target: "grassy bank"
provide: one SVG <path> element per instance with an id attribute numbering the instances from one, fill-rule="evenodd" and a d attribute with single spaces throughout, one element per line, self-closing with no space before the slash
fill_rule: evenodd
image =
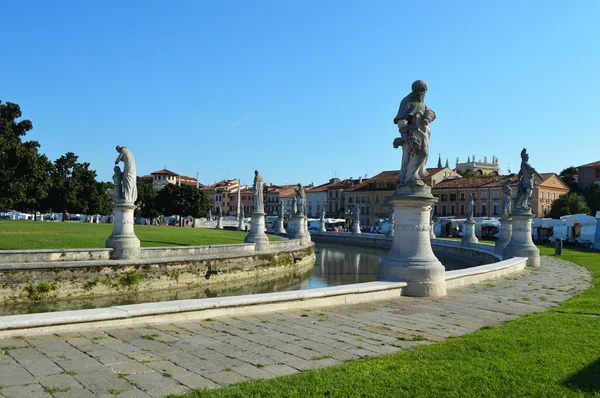
<path id="1" fill-rule="evenodd" d="M 600 292 L 600 252 L 581 249 L 565 249 L 561 258 L 584 266 L 594 274 L 594 287 L 565 302 L 548 312 L 526 316 L 497 327 L 485 327 L 474 333 L 431 345 L 418 347 L 390 355 L 353 361 L 335 367 L 312 370 L 268 381 L 258 380 L 239 384 L 213 391 L 199 391 L 181 397 L 339 397 L 454 396 L 458 397 L 505 396 L 515 397 L 530 396 L 600 396 Z M 541 247 L 542 254 L 552 255 L 553 248 Z"/>
<path id="2" fill-rule="evenodd" d="M 0 250 L 31 249 L 76 248 L 105 248 L 105 242 L 112 232 L 113 224 L 91 224 L 71 222 L 11 221 L 0 221 Z M 141 247 L 174 246 L 186 246 L 243 243 L 246 235 L 244 232 L 198 228 L 190 228 L 136 225 L 135 232 L 141 242 Z"/>

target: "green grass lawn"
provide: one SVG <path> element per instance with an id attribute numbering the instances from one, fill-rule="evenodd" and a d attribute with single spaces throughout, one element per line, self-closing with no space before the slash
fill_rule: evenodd
<path id="1" fill-rule="evenodd" d="M 199 391 L 181 397 L 394 397 L 398 396 L 417 397 L 506 397 L 524 397 L 600 396 L 600 252 L 583 249 L 565 248 L 561 258 L 585 266 L 594 274 L 593 287 L 548 312 L 529 315 L 497 327 L 485 327 L 474 333 L 427 346 L 422 346 L 385 356 L 361 359 L 330 368 L 312 370 L 272 380 L 256 380 L 213 391 Z M 540 247 L 542 255 L 553 255 L 553 247 Z"/>
<path id="2" fill-rule="evenodd" d="M 112 232 L 113 224 L 91 224 L 75 222 L 6 221 L 0 221 L 0 250 L 29 249 L 78 248 L 105 248 L 105 242 Z M 136 225 L 135 232 L 141 242 L 141 247 L 176 246 L 187 246 L 243 243 L 246 233 L 234 231 L 197 228 L 190 228 Z M 279 238 L 270 237 L 271 241 Z"/>

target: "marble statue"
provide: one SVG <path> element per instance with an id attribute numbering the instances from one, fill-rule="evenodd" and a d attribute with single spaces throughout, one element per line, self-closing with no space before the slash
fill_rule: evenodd
<path id="1" fill-rule="evenodd" d="M 359 205 L 355 205 L 354 214 L 353 216 L 354 220 L 360 220 L 360 209 Z"/>
<path id="2" fill-rule="evenodd" d="M 326 213 L 325 206 L 322 206 L 321 209 L 320 219 L 323 221 L 325 219 Z"/>
<path id="3" fill-rule="evenodd" d="M 292 216 L 298 214 L 297 199 L 295 196 L 292 200 Z"/>
<path id="4" fill-rule="evenodd" d="M 424 185 L 422 179 L 427 176 L 426 166 L 428 157 L 430 133 L 429 125 L 436 117 L 435 113 L 425 105 L 424 100 L 425 94 L 427 90 L 427 86 L 425 82 L 421 80 L 417 80 L 412 85 L 412 92 L 401 101 L 399 109 L 393 123 L 399 127 L 400 136 L 394 140 L 394 148 L 402 147 L 402 160 L 400 173 L 398 178 L 397 185 Z"/>
<path id="5" fill-rule="evenodd" d="M 296 196 L 296 200 L 297 212 L 296 214 L 300 215 L 304 215 L 305 213 L 305 208 L 306 196 L 305 191 L 300 183 L 299 184 L 298 182 L 296 190 L 295 188 Z"/>
<path id="6" fill-rule="evenodd" d="M 502 217 L 509 217 L 511 212 L 512 198 L 513 194 L 510 185 L 512 181 L 510 178 L 506 178 L 506 179 L 502 187 Z"/>
<path id="7" fill-rule="evenodd" d="M 531 197 L 534 187 L 534 177 L 535 169 L 528 163 L 529 157 L 524 147 L 521 153 L 521 158 L 522 160 L 519 173 L 518 172 L 519 181 L 514 201 L 514 210 L 522 210 L 526 211 L 531 209 L 528 203 Z"/>
<path id="8" fill-rule="evenodd" d="M 395 223 L 395 212 L 393 206 L 391 210 L 390 209 L 389 222 L 392 227 L 393 227 Z"/>
<path id="9" fill-rule="evenodd" d="M 284 201 L 282 200 L 280 200 L 279 205 L 279 218 L 284 218 Z"/>
<path id="10" fill-rule="evenodd" d="M 119 166 L 115 164 L 114 169 L 113 179 L 114 185 L 114 191 L 113 198 L 116 204 L 118 202 L 122 202 L 124 198 L 123 193 L 123 189 L 122 182 L 123 174 Z"/>
<path id="11" fill-rule="evenodd" d="M 468 202 L 468 206 L 467 221 L 473 221 L 474 211 L 474 206 L 475 194 L 473 193 L 469 195 Z"/>
<path id="12" fill-rule="evenodd" d="M 263 191 L 264 181 L 262 176 L 260 175 L 258 170 L 255 170 L 255 175 L 252 190 L 254 194 L 254 212 L 264 213 L 264 206 Z"/>
<path id="13" fill-rule="evenodd" d="M 211 221 L 212 219 L 212 209 L 213 208 L 209 209 L 208 217 L 208 221 Z"/>
<path id="14" fill-rule="evenodd" d="M 121 178 L 122 184 L 123 202 L 134 204 L 137 199 L 137 186 L 136 167 L 134 158 L 130 150 L 126 147 L 117 145 L 116 149 L 119 154 L 115 162 L 115 165 L 122 161 L 124 165 Z"/>
<path id="15" fill-rule="evenodd" d="M 218 217 L 219 219 L 223 217 L 222 211 L 222 207 L 220 205 L 218 208 Z"/>

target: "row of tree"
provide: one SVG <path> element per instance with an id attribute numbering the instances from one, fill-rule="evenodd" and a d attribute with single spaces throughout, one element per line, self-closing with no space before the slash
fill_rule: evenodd
<path id="1" fill-rule="evenodd" d="M 24 141 L 25 134 L 34 127 L 30 120 L 19 120 L 22 115 L 19 105 L 13 103 L 0 101 L 0 210 L 10 209 L 19 211 L 36 213 L 59 212 L 63 213 L 63 220 L 67 220 L 67 213 L 106 214 L 111 213 L 108 191 L 114 187 L 113 183 L 97 181 L 96 171 L 90 169 L 90 163 L 80 162 L 74 152 L 69 152 L 52 162 L 43 154 L 39 152 L 40 144 L 36 141 Z M 198 217 L 207 215 L 210 205 L 205 193 L 194 186 L 169 184 L 157 194 L 149 185 L 138 183 L 138 197 L 137 204 L 142 217 L 155 218 L 162 214 Z"/>
<path id="2" fill-rule="evenodd" d="M 34 127 L 30 120 L 18 120 L 22 115 L 20 108 L 17 104 L 0 102 L 0 209 L 11 209 L 26 212 L 62 212 L 65 221 L 67 212 L 94 214 L 109 214 L 108 190 L 113 184 L 96 181 L 97 175 L 95 171 L 90 169 L 90 163 L 78 162 L 78 157 L 70 151 L 53 162 L 38 151 L 40 144 L 36 141 L 22 141 L 26 134 Z"/>
<path id="3" fill-rule="evenodd" d="M 192 185 L 185 185 L 167 184 L 164 188 L 157 192 L 153 191 L 152 186 L 137 181 L 138 199 L 136 203 L 138 206 L 140 216 L 146 218 L 153 219 L 161 215 L 168 215 L 191 216 L 195 218 L 207 216 L 211 205 L 205 192 Z"/>
<path id="4" fill-rule="evenodd" d="M 564 215 L 579 214 L 584 214 L 595 215 L 597 211 L 600 211 L 600 188 L 597 184 L 592 184 L 587 188 L 580 188 L 577 181 L 578 171 L 573 165 L 561 171 L 559 176 L 562 180 L 570 189 L 569 193 L 561 196 L 552 202 L 551 208 L 549 214 L 550 218 L 559 218 Z"/>

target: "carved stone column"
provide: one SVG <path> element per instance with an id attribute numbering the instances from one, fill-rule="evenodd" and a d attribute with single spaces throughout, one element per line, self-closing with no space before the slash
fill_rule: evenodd
<path id="1" fill-rule="evenodd" d="M 301 244 L 307 244 L 311 241 L 310 234 L 307 228 L 307 217 L 303 215 L 297 215 L 288 220 L 288 226 L 287 235 L 289 239 L 300 239 Z"/>
<path id="2" fill-rule="evenodd" d="M 279 217 L 277 221 L 277 227 L 275 232 L 280 235 L 286 234 L 287 233 L 285 228 L 284 225 L 284 221 L 283 217 Z"/>
<path id="3" fill-rule="evenodd" d="M 500 235 L 499 239 L 495 242 L 495 253 L 498 254 L 503 255 L 505 249 L 509 242 L 511 238 L 512 232 L 512 218 L 503 216 L 499 221 L 501 225 L 500 230 Z"/>
<path id="4" fill-rule="evenodd" d="M 476 237 L 475 230 L 475 222 L 471 220 L 467 220 L 464 224 L 463 236 L 461 241 L 461 245 L 463 246 L 467 246 L 470 244 L 474 243 L 478 243 L 478 238 Z"/>
<path id="5" fill-rule="evenodd" d="M 134 211 L 136 207 L 134 204 L 126 203 L 116 203 L 113 207 L 113 214 L 114 220 L 112 233 L 106 241 L 106 247 L 113 249 L 111 256 L 112 259 L 135 259 L 139 257 L 141 251 L 140 246 L 140 241 L 135 234 L 134 229 Z"/>
<path id="6" fill-rule="evenodd" d="M 438 200 L 426 191 L 426 192 L 403 194 L 396 193 L 390 200 L 394 208 L 395 217 L 393 243 L 390 251 L 379 265 L 378 274 L 378 279 L 388 281 L 404 281 L 409 284 L 402 293 L 411 296 L 429 296 L 434 297 L 446 295 L 445 268 L 435 256 L 432 249 L 430 239 L 430 209 Z"/>
<path id="7" fill-rule="evenodd" d="M 269 242 L 268 237 L 265 232 L 265 212 L 252 212 L 251 215 L 251 223 L 250 230 L 248 234 L 245 238 L 245 243 L 256 243 L 256 251 L 262 251 L 269 249 Z"/>
<path id="8" fill-rule="evenodd" d="M 540 267 L 540 257 L 539 250 L 534 244 L 532 238 L 532 224 L 533 214 L 530 212 L 512 212 L 512 232 L 510 240 L 504 250 L 503 258 L 506 259 L 516 257 L 528 257 L 527 266 L 532 267 Z"/>

